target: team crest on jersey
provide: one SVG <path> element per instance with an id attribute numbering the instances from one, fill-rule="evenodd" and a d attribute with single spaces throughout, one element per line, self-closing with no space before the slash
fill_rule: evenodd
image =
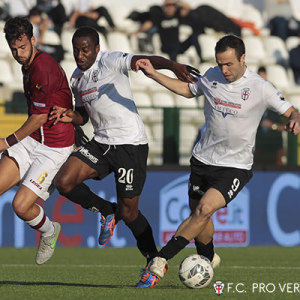
<path id="1" fill-rule="evenodd" d="M 241 97 L 243 101 L 248 100 L 250 93 L 251 93 L 250 88 L 243 88 L 241 92 Z"/>
<path id="2" fill-rule="evenodd" d="M 92 79 L 95 83 L 96 81 L 97 83 L 98 79 L 99 70 L 94 70 L 92 73 Z"/>

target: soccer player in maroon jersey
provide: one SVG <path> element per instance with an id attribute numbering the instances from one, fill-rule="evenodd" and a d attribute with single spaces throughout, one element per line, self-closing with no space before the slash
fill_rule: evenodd
<path id="1" fill-rule="evenodd" d="M 51 56 L 36 49 L 32 24 L 25 18 L 16 17 L 8 20 L 4 27 L 5 36 L 14 58 L 22 67 L 24 91 L 27 100 L 28 110 L 28 118 L 20 128 L 6 138 L 0 138 L 0 150 L 3 154 L 0 163 L 0 196 L 20 182 L 20 186 L 12 202 L 15 213 L 31 227 L 41 233 L 40 241 L 36 257 L 36 264 L 43 264 L 52 256 L 61 227 L 59 223 L 50 221 L 42 207 L 36 203 L 39 198 L 46 200 L 53 189 L 52 181 L 61 166 L 72 152 L 74 141 L 74 126 L 70 123 L 60 123 L 53 127 L 53 121 L 47 119 L 51 109 L 55 105 L 72 108 L 72 96 L 65 73 L 59 65 Z"/>

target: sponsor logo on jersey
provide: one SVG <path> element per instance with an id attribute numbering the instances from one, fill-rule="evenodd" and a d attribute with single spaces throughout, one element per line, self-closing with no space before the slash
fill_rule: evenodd
<path id="1" fill-rule="evenodd" d="M 127 184 L 125 190 L 128 191 L 133 191 L 133 186 L 131 184 Z"/>
<path id="2" fill-rule="evenodd" d="M 34 185 L 40 190 L 42 190 L 42 188 L 37 182 L 32 179 L 30 179 L 30 182 Z"/>
<path id="3" fill-rule="evenodd" d="M 92 88 L 85 90 L 84 90 L 80 92 L 81 100 L 83 103 L 86 102 L 90 102 L 96 99 L 97 99 L 98 94 L 97 91 L 98 91 L 96 87 L 92 87 Z"/>
<path id="4" fill-rule="evenodd" d="M 81 97 L 88 95 L 94 92 L 97 92 L 97 88 L 96 87 L 92 87 L 94 88 L 91 88 L 87 90 L 81 91 L 80 93 Z"/>
<path id="5" fill-rule="evenodd" d="M 91 154 L 89 153 L 88 149 L 87 149 L 83 147 L 80 148 L 80 147 L 76 150 L 78 151 L 92 162 L 96 164 L 98 162 L 98 158 L 97 158 Z"/>
<path id="6" fill-rule="evenodd" d="M 248 100 L 249 96 L 251 92 L 250 88 L 243 88 L 241 92 L 241 97 L 243 101 L 244 99 L 244 101 Z"/>
<path id="7" fill-rule="evenodd" d="M 219 99 L 220 98 L 214 98 L 215 107 L 213 108 L 217 111 L 221 112 L 223 117 L 225 118 L 228 115 L 236 115 L 238 114 L 238 110 L 241 109 L 241 104 Z"/>

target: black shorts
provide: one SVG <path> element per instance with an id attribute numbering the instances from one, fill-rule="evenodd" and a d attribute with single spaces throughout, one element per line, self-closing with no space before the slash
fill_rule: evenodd
<path id="1" fill-rule="evenodd" d="M 233 200 L 240 191 L 249 181 L 252 178 L 253 174 L 251 170 L 241 169 L 237 168 L 207 165 L 201 162 L 192 156 L 190 161 L 191 165 L 191 172 L 189 180 L 189 191 L 188 191 L 190 199 L 200 200 L 204 193 L 210 188 L 214 188 L 218 190 L 223 196 L 225 198 L 226 204 Z"/>
<path id="2" fill-rule="evenodd" d="M 114 172 L 117 192 L 117 196 L 121 198 L 133 198 L 133 197 L 141 194 L 145 182 L 148 152 L 148 144 L 138 145 L 132 145 L 128 144 L 124 145 L 113 145 L 101 144 L 93 139 L 83 146 L 77 148 L 71 155 L 77 157 L 99 173 L 96 179 L 101 180 L 112 172 Z"/>

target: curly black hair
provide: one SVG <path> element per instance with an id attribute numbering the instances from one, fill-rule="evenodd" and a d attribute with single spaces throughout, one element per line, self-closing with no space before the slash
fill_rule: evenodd
<path id="1" fill-rule="evenodd" d="M 16 17 L 8 20 L 5 24 L 4 29 L 5 37 L 8 43 L 10 43 L 15 41 L 19 39 L 25 34 L 29 40 L 32 38 L 33 34 L 33 27 L 32 25 L 26 17 Z"/>

